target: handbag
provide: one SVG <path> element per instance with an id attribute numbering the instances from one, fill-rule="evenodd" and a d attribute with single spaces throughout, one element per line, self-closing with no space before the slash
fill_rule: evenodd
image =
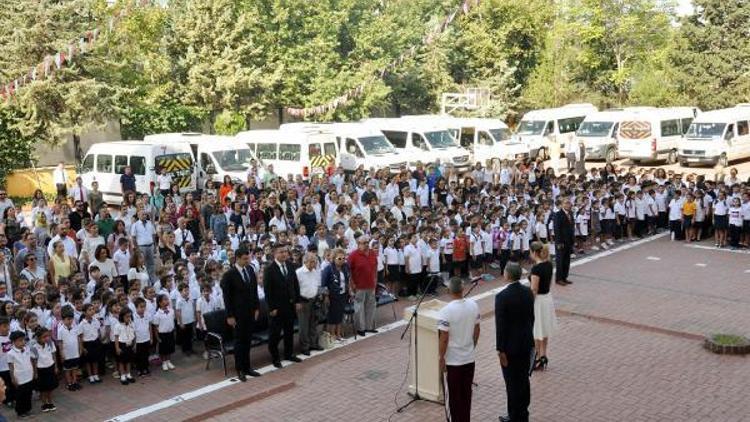
<path id="1" fill-rule="evenodd" d="M 333 347 L 335 339 L 334 338 L 329 332 L 325 331 L 319 335 L 318 339 L 319 347 L 320 347 L 324 349 L 330 349 Z"/>

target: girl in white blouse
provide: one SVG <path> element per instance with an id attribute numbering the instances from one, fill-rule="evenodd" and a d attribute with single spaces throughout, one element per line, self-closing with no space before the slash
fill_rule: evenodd
<path id="1" fill-rule="evenodd" d="M 119 314 L 118 323 L 114 329 L 114 343 L 117 363 L 120 376 L 120 381 L 122 385 L 127 385 L 131 383 L 136 383 L 130 372 L 131 368 L 131 363 L 133 359 L 133 348 L 135 341 L 135 329 L 132 322 L 132 312 L 129 307 L 123 307 Z"/>

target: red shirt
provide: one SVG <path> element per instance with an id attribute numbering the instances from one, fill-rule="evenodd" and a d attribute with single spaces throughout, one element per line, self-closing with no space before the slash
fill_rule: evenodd
<path id="1" fill-rule="evenodd" d="M 453 260 L 456 261 L 462 261 L 466 260 L 468 246 L 468 242 L 466 236 L 455 237 L 454 241 Z"/>
<path id="2" fill-rule="evenodd" d="M 350 268 L 352 282 L 355 289 L 360 290 L 372 290 L 376 288 L 377 266 L 377 251 L 371 250 L 367 253 L 361 251 L 357 249 L 350 254 L 348 258 L 348 264 Z"/>

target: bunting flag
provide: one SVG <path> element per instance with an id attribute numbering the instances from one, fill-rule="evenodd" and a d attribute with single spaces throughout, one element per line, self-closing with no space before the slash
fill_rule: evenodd
<path id="1" fill-rule="evenodd" d="M 377 80 L 385 77 L 389 70 L 394 70 L 399 67 L 406 61 L 415 56 L 419 48 L 431 45 L 445 32 L 455 20 L 459 13 L 467 15 L 471 12 L 471 10 L 479 5 L 480 0 L 464 0 L 462 4 L 448 15 L 434 28 L 429 31 L 422 39 L 421 46 L 414 45 L 402 53 L 394 60 L 374 71 L 372 75 L 356 87 L 349 90 L 344 94 L 327 102 L 327 103 L 311 107 L 301 108 L 288 107 L 284 110 L 291 116 L 307 118 L 305 117 L 323 114 L 337 109 L 338 107 L 347 105 L 351 100 L 360 96 L 364 93 L 366 88 Z"/>
<path id="2" fill-rule="evenodd" d="M 46 55 L 42 61 L 32 68 L 25 74 L 16 78 L 13 80 L 0 85 L 0 97 L 5 101 L 9 101 L 17 92 L 19 88 L 30 83 L 30 82 L 49 78 L 52 74 L 54 70 L 59 70 L 65 66 L 73 63 L 74 58 L 91 52 L 101 33 L 101 28 L 96 28 L 87 31 L 81 36 L 53 55 Z M 145 7 L 151 4 L 150 0 L 133 0 L 132 4 L 120 10 L 115 16 L 108 18 L 107 33 L 111 33 L 122 19 L 132 12 L 134 7 Z"/>

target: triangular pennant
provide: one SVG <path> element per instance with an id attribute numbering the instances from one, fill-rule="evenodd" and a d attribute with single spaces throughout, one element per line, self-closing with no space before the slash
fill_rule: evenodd
<path id="1" fill-rule="evenodd" d="M 75 48 L 73 44 L 69 44 L 68 47 L 68 53 L 67 58 L 69 63 L 71 62 L 74 56 Z"/>
<path id="2" fill-rule="evenodd" d="M 43 65 L 43 73 L 44 77 L 47 77 L 50 71 L 50 69 L 53 59 L 51 56 L 47 56 L 44 58 Z"/>
<path id="3" fill-rule="evenodd" d="M 34 67 L 31 71 L 31 79 L 35 81 L 37 78 L 37 71 L 38 67 Z"/>
<path id="4" fill-rule="evenodd" d="M 54 58 L 54 62 L 57 69 L 60 69 L 62 65 L 62 60 L 61 53 L 58 52 L 55 56 Z"/>

